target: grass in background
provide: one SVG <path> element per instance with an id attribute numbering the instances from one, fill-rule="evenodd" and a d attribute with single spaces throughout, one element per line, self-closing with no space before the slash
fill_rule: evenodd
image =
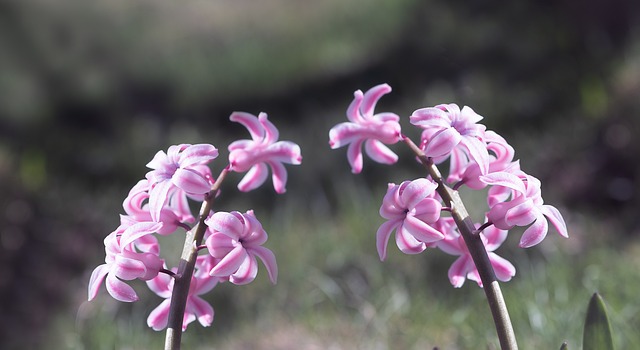
<path id="1" fill-rule="evenodd" d="M 262 268 L 255 282 L 244 287 L 226 283 L 218 286 L 207 296 L 217 313 L 210 329 L 192 323 L 183 338 L 185 349 L 421 349 L 437 346 L 443 349 L 498 349 L 498 342 L 483 291 L 470 281 L 458 290 L 450 286 L 446 271 L 455 258 L 431 249 L 415 257 L 399 253 L 392 240 L 388 260 L 380 263 L 375 248 L 375 232 L 382 221 L 377 212 L 383 193 L 374 194 L 357 186 L 345 186 L 343 200 L 333 216 L 322 203 L 292 203 L 280 207 L 268 219 L 257 212 L 270 236 L 267 245 L 277 255 L 280 274 L 278 284 L 271 286 Z M 569 222 L 571 239 L 565 241 L 553 231 L 539 247 L 527 250 L 516 248 L 520 233 L 515 231 L 498 253 L 510 259 L 518 269 L 515 278 L 502 286 L 520 346 L 524 349 L 558 349 L 564 340 L 573 349 L 580 349 L 585 312 L 590 296 L 597 291 L 602 294 L 609 309 L 616 346 L 622 349 L 640 347 L 640 304 L 637 295 L 640 290 L 640 244 L 636 242 L 615 246 L 601 225 L 575 215 Z M 141 301 L 133 304 L 117 303 L 103 289 L 95 302 L 83 303 L 87 281 L 73 281 L 79 285 L 78 302 L 79 307 L 59 316 L 52 328 L 48 348 L 73 349 L 156 349 L 163 347 L 164 333 L 151 330 L 146 325 L 147 314 L 162 300 L 146 291 L 144 286 L 134 283 L 134 288 L 141 293 Z"/>

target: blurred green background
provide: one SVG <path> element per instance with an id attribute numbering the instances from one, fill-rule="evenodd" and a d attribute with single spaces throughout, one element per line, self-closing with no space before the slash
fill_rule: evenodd
<path id="1" fill-rule="evenodd" d="M 417 137 L 407 120 L 413 109 L 451 102 L 474 107 L 487 127 L 500 133 L 515 147 L 523 169 L 542 180 L 545 200 L 561 209 L 568 223 L 571 237 L 567 241 L 552 232 L 541 246 L 524 251 L 517 248 L 518 230 L 497 253 L 512 260 L 518 270 L 515 279 L 503 286 L 521 348 L 558 348 L 566 339 L 572 348 L 580 348 L 583 317 L 592 292 L 602 292 L 612 315 L 615 342 L 622 349 L 640 348 L 640 300 L 640 194 L 640 147 L 634 142 L 640 132 L 640 4 L 631 0 L 489 1 L 400 0 L 320 1 L 269 0 L 258 1 L 74 0 L 0 1 L 0 346 L 4 349 L 142 349 L 162 347 L 164 335 L 146 327 L 146 315 L 161 301 L 141 283 L 132 283 L 143 299 L 134 305 L 114 302 L 103 289 L 96 301 L 85 303 L 90 271 L 104 260 L 103 238 L 117 226 L 122 202 L 130 187 L 147 172 L 145 165 L 157 151 L 177 143 L 213 143 L 225 158 L 230 141 L 248 137 L 245 129 L 227 120 L 232 111 L 267 112 L 285 139 L 301 144 L 304 164 L 289 168 L 288 193 L 277 197 L 269 186 L 244 195 L 234 189 L 240 175 L 231 176 L 218 203 L 218 210 L 255 210 L 271 237 L 266 245 L 277 254 L 281 276 L 276 286 L 270 286 L 263 270 L 250 286 L 220 285 L 207 297 L 217 312 L 211 329 L 192 324 L 184 337 L 186 349 L 406 349 L 439 347 L 443 349 L 495 349 L 498 345 L 482 291 L 469 282 L 459 290 L 449 286 L 445 272 L 453 259 L 433 250 L 415 257 L 402 255 L 393 246 L 388 261 L 380 263 L 375 250 L 375 232 L 382 219 L 376 214 L 387 184 L 421 176 L 409 153 L 399 145 L 392 147 L 402 156 L 398 166 L 390 167 L 366 162 L 364 174 L 351 175 L 344 151 L 328 149 L 328 128 L 343 121 L 353 92 L 387 81 L 395 90 L 378 104 L 378 111 L 394 111 L 401 116 L 405 134 Z M 475 216 L 479 220 L 485 207 L 481 200 L 467 192 Z M 225 165 L 222 160 L 211 165 L 215 174 Z M 163 249 L 181 245 L 178 238 Z"/>

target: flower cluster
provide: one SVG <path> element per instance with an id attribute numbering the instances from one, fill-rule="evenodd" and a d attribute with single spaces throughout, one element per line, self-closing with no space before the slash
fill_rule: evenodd
<path id="1" fill-rule="evenodd" d="M 158 238 L 182 231 L 191 231 L 195 220 L 190 208 L 190 201 L 202 201 L 216 196 L 213 188 L 215 181 L 208 164 L 219 156 L 218 149 L 209 144 L 181 144 L 168 147 L 167 152 L 159 151 L 147 165 L 151 170 L 130 191 L 123 203 L 124 215 L 120 215 L 120 226 L 105 238 L 105 262 L 94 269 L 88 286 L 88 300 L 96 298 L 103 281 L 109 294 L 119 301 L 130 302 L 138 300 L 136 291 L 124 281 L 143 280 L 153 292 L 165 299 L 148 317 L 148 326 L 157 331 L 167 327 L 174 282 L 179 272 L 177 268 L 169 268 L 162 257 Z M 252 211 L 244 212 L 229 212 L 202 213 L 206 227 L 203 237 L 205 244 L 198 248 L 197 256 L 186 303 L 182 326 L 184 331 L 188 324 L 196 320 L 205 327 L 213 322 L 214 309 L 200 296 L 212 290 L 218 283 L 226 281 L 235 284 L 248 284 L 256 278 L 258 268 L 257 257 L 263 262 L 272 283 L 277 283 L 277 268 L 275 255 L 263 246 L 268 236 Z M 229 162 L 224 171 L 248 172 L 238 187 L 245 192 L 259 187 L 266 178 L 266 164 L 272 168 L 275 192 L 284 193 L 288 173 L 282 164 L 301 164 L 300 147 L 291 141 L 278 141 L 278 131 L 263 112 L 257 117 L 247 113 L 235 112 L 230 119 L 244 125 L 249 131 L 253 139 L 236 141 L 229 146 Z"/>
<path id="2" fill-rule="evenodd" d="M 520 247 L 527 248 L 539 244 L 547 234 L 550 222 L 561 236 L 568 237 L 566 225 L 560 213 L 555 207 L 543 203 L 539 180 L 521 170 L 519 161 L 514 159 L 514 149 L 501 136 L 478 123 L 484 118 L 466 106 L 461 109 L 455 104 L 442 104 L 434 107 L 422 108 L 413 112 L 409 119 L 411 124 L 422 129 L 419 147 L 425 157 L 438 164 L 449 160 L 449 174 L 445 181 L 455 189 L 463 185 L 475 190 L 483 189 L 488 186 L 486 221 L 481 226 L 484 230 L 478 233 L 483 241 L 497 278 L 502 281 L 509 281 L 516 273 L 513 265 L 493 252 L 503 243 L 509 230 L 515 226 L 527 227 L 520 240 Z M 442 200 L 436 191 L 438 185 L 428 176 L 411 181 L 404 181 L 400 185 L 390 184 L 380 209 L 380 215 L 386 220 L 377 231 L 377 250 L 382 261 L 386 258 L 388 241 L 395 230 L 395 242 L 401 251 L 407 254 L 417 254 L 429 248 L 437 248 L 449 254 L 459 256 L 449 271 L 450 282 L 456 287 L 462 286 L 466 278 L 482 283 L 464 240 L 451 216 L 441 215 L 444 209 Z M 358 90 L 352 103 L 346 112 L 350 122 L 338 124 L 329 131 L 330 147 L 335 149 L 349 143 L 348 159 L 355 174 L 362 170 L 361 144 L 369 145 L 366 150 L 373 160 L 380 163 L 391 164 L 397 161 L 397 156 L 381 143 L 391 144 L 401 140 L 409 141 L 400 132 L 399 117 L 390 113 L 374 114 L 373 109 L 380 96 L 392 90 L 387 84 L 375 86 L 364 94 Z"/>

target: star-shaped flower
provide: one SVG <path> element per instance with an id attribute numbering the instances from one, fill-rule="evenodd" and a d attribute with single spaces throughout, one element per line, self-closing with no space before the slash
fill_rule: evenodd
<path id="1" fill-rule="evenodd" d="M 230 117 L 231 121 L 238 122 L 247 128 L 252 138 L 251 140 L 246 139 L 236 141 L 230 144 L 228 148 L 230 152 L 229 158 L 230 170 L 237 172 L 248 172 L 237 186 L 240 191 L 251 191 L 264 183 L 268 175 L 267 164 L 271 169 L 274 188 L 277 193 L 284 193 L 287 180 L 287 171 L 282 163 L 300 165 L 302 158 L 299 145 L 289 141 L 278 141 L 279 135 L 278 129 L 268 120 L 266 113 L 260 113 L 258 117 L 244 112 L 234 112 Z"/>
<path id="2" fill-rule="evenodd" d="M 363 166 L 362 147 L 364 143 L 366 154 L 376 162 L 384 164 L 393 164 L 398 161 L 398 156 L 383 144 L 394 144 L 402 139 L 399 121 L 399 116 L 393 113 L 384 113 L 374 114 L 374 109 L 381 96 L 390 92 L 392 88 L 387 84 L 382 84 L 369 89 L 364 95 L 361 90 L 354 91 L 354 99 L 346 111 L 349 121 L 334 126 L 329 132 L 330 146 L 333 150 L 349 144 L 347 155 L 353 173 L 361 173 Z"/>
<path id="3" fill-rule="evenodd" d="M 258 267 L 256 257 L 260 258 L 266 267 L 271 282 L 275 284 L 277 279 L 277 266 L 275 256 L 270 250 L 261 245 L 267 240 L 267 235 L 251 209 L 244 214 L 234 211 L 230 213 L 224 212 L 216 212 L 205 221 L 211 232 L 205 242 L 210 254 L 215 258 L 220 259 L 210 271 L 212 276 L 228 279 L 232 283 L 240 285 L 249 283 L 255 279 Z"/>
<path id="4" fill-rule="evenodd" d="M 386 259 L 388 241 L 393 231 L 396 230 L 396 244 L 403 253 L 410 254 L 416 254 L 425 250 L 428 244 L 443 239 L 444 234 L 432 226 L 439 220 L 442 206 L 439 201 L 434 198 L 437 183 L 425 178 L 421 178 L 413 181 L 405 181 L 399 185 L 390 184 L 380 209 L 380 215 L 388 220 L 380 226 L 377 232 L 377 249 L 381 260 Z"/>

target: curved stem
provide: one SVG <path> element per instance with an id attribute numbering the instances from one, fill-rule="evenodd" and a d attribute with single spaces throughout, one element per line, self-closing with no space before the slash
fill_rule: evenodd
<path id="1" fill-rule="evenodd" d="M 197 247 L 201 245 L 207 226 L 204 222 L 211 212 L 213 203 L 217 193 L 229 170 L 228 167 L 222 171 L 210 190 L 205 196 L 199 214 L 199 220 L 195 227 L 189 231 L 187 233 L 177 273 L 175 274 L 175 278 L 170 305 L 168 324 L 165 340 L 165 350 L 175 350 L 180 349 L 183 321 L 191 281 L 194 271 L 198 251 Z"/>
<path id="2" fill-rule="evenodd" d="M 518 348 L 513 328 L 506 305 L 493 269 L 480 235 L 475 233 L 476 229 L 457 191 L 446 185 L 440 172 L 433 162 L 414 142 L 405 136 L 403 140 L 419 159 L 432 178 L 438 185 L 437 191 L 442 198 L 446 206 L 451 207 L 451 214 L 462 236 L 479 273 L 493 318 L 502 350 L 514 350 Z"/>

